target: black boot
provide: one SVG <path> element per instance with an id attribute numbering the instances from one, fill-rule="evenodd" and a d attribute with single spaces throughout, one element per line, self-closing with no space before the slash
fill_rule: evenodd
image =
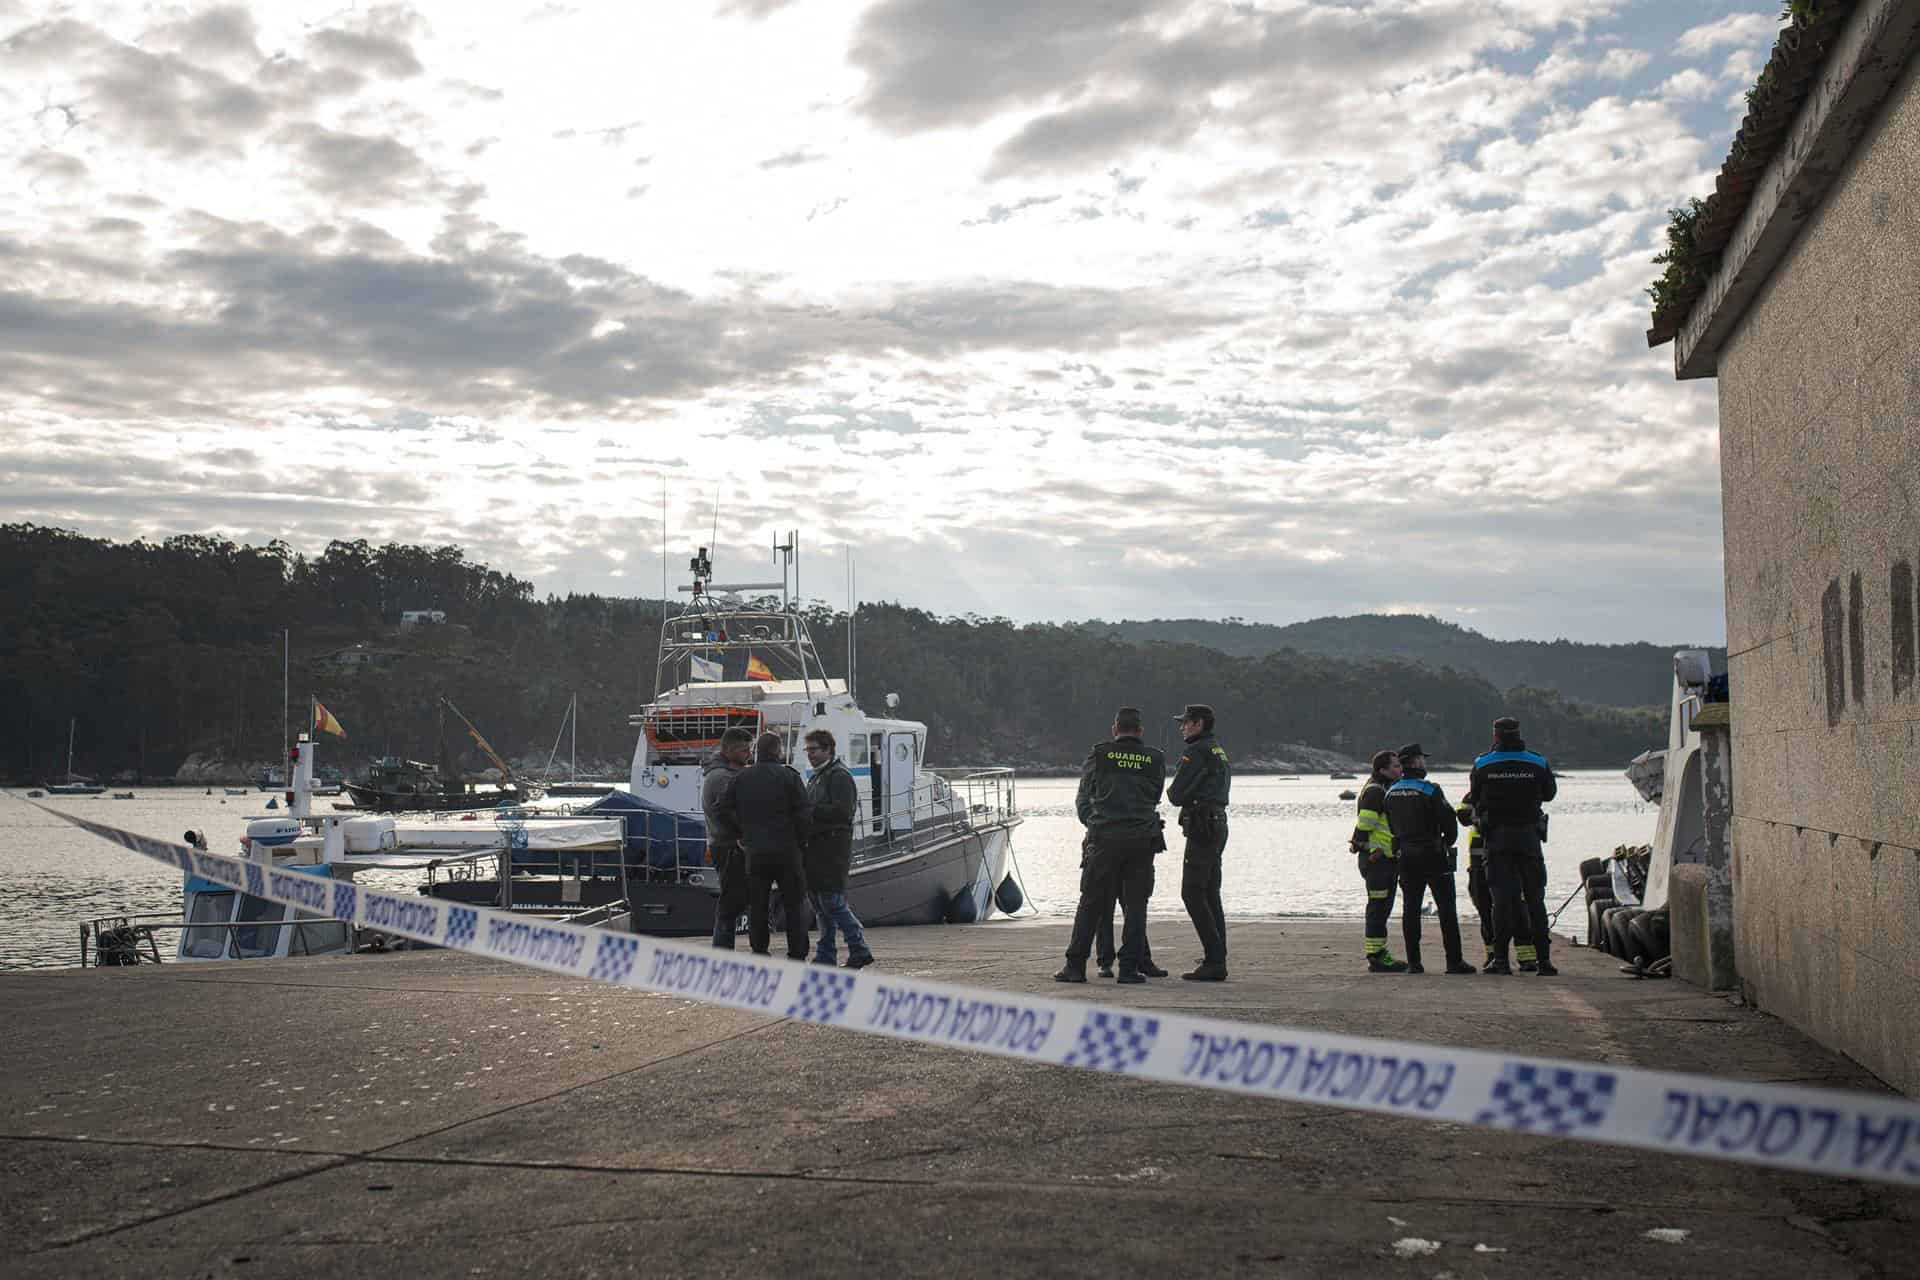
<path id="1" fill-rule="evenodd" d="M 1068 959 L 1060 970 L 1053 975 L 1053 981 L 1064 983 L 1086 983 L 1085 961 Z"/>
<path id="2" fill-rule="evenodd" d="M 1149 958 L 1139 966 L 1139 973 L 1145 977 L 1154 978 L 1163 978 L 1169 976 L 1169 971 L 1157 965 Z"/>
<path id="3" fill-rule="evenodd" d="M 1558 969 L 1550 963 L 1549 953 L 1546 947 L 1542 946 L 1537 949 L 1536 970 L 1537 976 L 1549 977 L 1558 976 Z"/>
<path id="4" fill-rule="evenodd" d="M 1446 969 L 1446 973 L 1450 975 L 1476 975 L 1479 970 L 1459 957 L 1448 961 Z"/>
<path id="5" fill-rule="evenodd" d="M 1144 984 L 1146 980 L 1145 976 L 1135 968 L 1122 964 L 1115 979 L 1117 984 L 1126 985 Z"/>
<path id="6" fill-rule="evenodd" d="M 1228 972 L 1224 962 L 1203 960 L 1195 969 L 1182 975 L 1184 981 L 1222 982 L 1227 980 Z"/>

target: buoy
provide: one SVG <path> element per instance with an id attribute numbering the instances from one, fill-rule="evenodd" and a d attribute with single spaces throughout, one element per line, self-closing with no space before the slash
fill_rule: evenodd
<path id="1" fill-rule="evenodd" d="M 950 899 L 946 914 L 946 922 L 950 924 L 975 924 L 979 918 L 979 906 L 971 884 Z"/>
<path id="2" fill-rule="evenodd" d="M 1002 913 L 1010 916 L 1016 914 L 1024 904 L 1024 894 L 1013 876 L 1009 873 L 994 892 L 995 904 Z"/>

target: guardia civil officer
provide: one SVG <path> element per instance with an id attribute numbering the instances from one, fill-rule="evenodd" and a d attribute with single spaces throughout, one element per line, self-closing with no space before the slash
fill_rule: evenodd
<path id="1" fill-rule="evenodd" d="M 1463 801 L 1454 811 L 1463 828 L 1469 858 L 1468 893 L 1477 913 L 1484 950 L 1482 965 L 1491 965 L 1494 958 L 1494 918 L 1492 897 L 1487 878 L 1485 841 L 1475 822 L 1472 806 Z M 1526 911 L 1515 914 L 1513 943 L 1519 969 L 1523 972 L 1536 971 L 1536 955 Z"/>
<path id="2" fill-rule="evenodd" d="M 1422 905 L 1427 892 L 1431 891 L 1439 921 L 1448 974 L 1473 975 L 1478 970 L 1464 960 L 1457 914 L 1454 874 L 1459 820 L 1440 787 L 1427 778 L 1426 756 L 1418 742 L 1401 747 L 1397 753 L 1403 776 L 1385 791 L 1384 808 L 1391 832 L 1402 892 L 1402 923 L 1407 972 L 1417 974 L 1425 972 L 1421 960 Z"/>
<path id="3" fill-rule="evenodd" d="M 1349 846 L 1357 856 L 1358 868 L 1367 888 L 1367 898 L 1364 943 L 1369 972 L 1402 973 L 1407 965 L 1391 956 L 1387 941 L 1387 923 L 1391 913 L 1397 880 L 1392 833 L 1384 812 L 1385 791 L 1402 777 L 1396 753 L 1383 750 L 1372 756 L 1372 772 L 1357 800 L 1357 821 Z"/>
<path id="4" fill-rule="evenodd" d="M 1226 925 L 1221 897 L 1222 858 L 1228 835 L 1227 810 L 1231 778 L 1230 762 L 1214 736 L 1215 713 L 1207 704 L 1188 704 L 1178 718 L 1185 743 L 1181 759 L 1167 794 L 1168 801 L 1179 808 L 1179 822 L 1185 838 L 1181 894 L 1204 951 L 1199 966 L 1181 976 L 1189 981 L 1224 981 L 1228 978 Z"/>
<path id="5" fill-rule="evenodd" d="M 1064 967 L 1053 976 L 1059 982 L 1083 983 L 1097 920 L 1111 917 L 1116 897 L 1124 914 L 1116 980 L 1123 984 L 1143 984 L 1146 908 L 1154 882 L 1153 855 L 1166 847 L 1158 807 L 1167 776 L 1164 754 L 1143 742 L 1141 713 L 1134 707 L 1121 707 L 1115 717 L 1110 740 L 1096 744 L 1085 761 L 1076 798 L 1077 816 L 1089 835 L 1082 870 L 1081 893 Z"/>
<path id="6" fill-rule="evenodd" d="M 1489 880 L 1495 915 L 1494 957 L 1485 971 L 1497 974 L 1509 974 L 1508 944 L 1517 934 L 1516 915 L 1524 910 L 1534 944 L 1539 976 L 1557 976 L 1557 971 L 1550 961 L 1550 941 L 1544 903 L 1546 872 L 1542 845 L 1546 824 L 1542 804 L 1554 799 L 1558 789 L 1549 761 L 1526 747 L 1517 719 L 1503 716 L 1493 722 L 1493 749 L 1475 759 L 1467 798 L 1486 842 Z"/>

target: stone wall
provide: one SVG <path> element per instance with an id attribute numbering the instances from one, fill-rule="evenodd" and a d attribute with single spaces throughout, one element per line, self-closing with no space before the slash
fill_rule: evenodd
<path id="1" fill-rule="evenodd" d="M 1916 576 L 1920 574 L 1920 82 L 1911 66 L 1827 197 L 1721 353 L 1719 365 L 1729 658 L 1733 701 L 1735 942 L 1741 982 L 1758 1004 L 1841 1050 L 1907 1094 L 1920 1094 L 1920 680 L 1917 676 Z"/>

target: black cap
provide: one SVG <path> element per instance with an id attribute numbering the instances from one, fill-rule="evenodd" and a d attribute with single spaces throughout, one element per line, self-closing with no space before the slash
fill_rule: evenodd
<path id="1" fill-rule="evenodd" d="M 1186 704 L 1182 712 L 1173 717 L 1178 720 L 1204 719 L 1210 721 L 1215 718 L 1214 709 L 1208 704 Z"/>
<path id="2" fill-rule="evenodd" d="M 1512 717 L 1502 717 L 1493 721 L 1492 728 L 1496 734 L 1508 735 L 1517 734 L 1520 729 L 1519 721 Z"/>
<path id="3" fill-rule="evenodd" d="M 1412 757 L 1424 757 L 1426 753 L 1418 742 L 1414 742 L 1399 748 L 1395 754 L 1403 761 Z"/>

